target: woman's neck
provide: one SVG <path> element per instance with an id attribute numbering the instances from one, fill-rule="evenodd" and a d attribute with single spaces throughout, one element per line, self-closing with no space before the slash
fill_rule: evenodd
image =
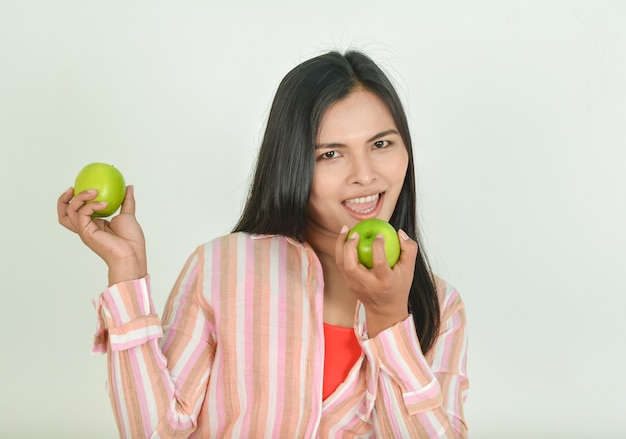
<path id="1" fill-rule="evenodd" d="M 307 235 L 307 242 L 314 249 L 322 267 L 324 279 L 324 313 L 323 318 L 324 322 L 337 326 L 350 327 L 354 326 L 354 316 L 357 301 L 355 297 L 348 289 L 343 275 L 336 264 L 335 259 L 334 246 L 335 242 L 325 236 L 314 235 L 311 240 Z M 316 236 L 322 239 L 315 239 Z"/>

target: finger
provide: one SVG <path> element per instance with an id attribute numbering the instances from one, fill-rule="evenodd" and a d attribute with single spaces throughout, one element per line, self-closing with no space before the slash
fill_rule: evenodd
<path id="1" fill-rule="evenodd" d="M 67 220 L 66 222 L 67 214 L 67 209 L 70 203 L 70 201 L 73 197 L 73 188 L 69 187 L 66 191 L 64 191 L 58 199 L 57 204 L 57 211 L 59 223 L 66 227 L 67 227 Z"/>
<path id="2" fill-rule="evenodd" d="M 338 235 L 335 246 L 335 258 L 337 266 L 343 266 L 344 246 L 346 241 L 346 237 L 349 231 L 349 226 L 343 225 Z"/>
<path id="3" fill-rule="evenodd" d="M 379 278 L 386 273 L 390 271 L 389 263 L 386 256 L 385 247 L 385 240 L 384 235 L 380 234 L 376 236 L 376 237 L 372 246 L 372 258 L 374 274 Z"/>
<path id="4" fill-rule="evenodd" d="M 83 205 L 76 214 L 75 218 L 77 230 L 83 241 L 87 242 L 89 237 L 99 230 L 99 228 L 92 216 L 96 211 L 106 208 L 107 204 L 106 202 L 91 202 Z"/>
<path id="5" fill-rule="evenodd" d="M 109 203 L 104 201 L 102 202 L 92 202 L 86 203 L 78 210 L 77 215 L 79 218 L 84 217 L 89 220 L 89 219 L 93 218 L 94 213 L 95 213 L 106 208 Z"/>
<path id="6" fill-rule="evenodd" d="M 68 214 L 74 214 L 81 209 L 84 204 L 93 199 L 97 197 L 98 193 L 97 189 L 91 189 L 79 193 L 73 196 L 74 197 L 70 200 L 69 207 L 67 210 Z"/>
<path id="7" fill-rule="evenodd" d="M 401 229 L 398 233 L 400 240 L 401 254 L 397 265 L 404 266 L 410 266 L 413 270 L 417 256 L 419 250 L 417 242 L 413 240 Z"/>
<path id="8" fill-rule="evenodd" d="M 90 200 L 97 196 L 97 190 L 88 190 L 75 195 L 73 197 L 70 201 L 66 209 L 66 220 L 71 224 L 72 230 L 78 232 L 78 219 L 77 221 L 78 211 Z"/>
<path id="9" fill-rule="evenodd" d="M 97 196 L 97 190 L 88 190 L 72 196 L 68 195 L 65 198 L 70 198 L 69 203 L 65 208 L 65 215 L 63 218 L 64 222 L 63 223 L 67 228 L 75 232 L 78 232 L 77 212 L 90 200 Z"/>
<path id="10" fill-rule="evenodd" d="M 357 247 L 359 243 L 360 237 L 358 233 L 354 231 L 350 236 L 343 244 L 342 249 L 342 262 L 344 270 L 349 271 L 358 270 L 360 263 L 359 261 Z M 360 268 L 366 269 L 364 266 Z"/>
<path id="11" fill-rule="evenodd" d="M 122 214 L 126 214 L 135 215 L 135 207 L 136 205 L 134 195 L 134 185 L 129 185 L 126 189 L 126 193 L 125 198 L 122 204 L 120 212 Z"/>

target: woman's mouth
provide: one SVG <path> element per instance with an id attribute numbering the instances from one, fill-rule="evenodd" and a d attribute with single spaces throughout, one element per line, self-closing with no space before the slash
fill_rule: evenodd
<path id="1" fill-rule="evenodd" d="M 351 212 L 357 215 L 366 215 L 375 211 L 379 204 L 379 202 L 382 197 L 383 193 L 377 193 L 377 194 L 345 200 L 342 204 Z"/>

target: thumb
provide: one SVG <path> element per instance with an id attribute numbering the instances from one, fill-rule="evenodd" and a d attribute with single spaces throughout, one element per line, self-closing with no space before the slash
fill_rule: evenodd
<path id="1" fill-rule="evenodd" d="M 126 214 L 135 215 L 135 209 L 134 186 L 128 184 L 125 197 L 121 207 L 120 214 Z"/>
<path id="2" fill-rule="evenodd" d="M 418 249 L 418 244 L 409 237 L 404 230 L 400 229 L 398 233 L 400 244 L 401 249 L 400 260 L 399 262 L 406 263 L 414 264 L 417 257 Z"/>

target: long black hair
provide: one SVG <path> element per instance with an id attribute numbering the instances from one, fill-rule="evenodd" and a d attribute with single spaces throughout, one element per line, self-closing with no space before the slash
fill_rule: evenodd
<path id="1" fill-rule="evenodd" d="M 279 85 L 271 109 L 257 161 L 253 182 L 242 214 L 233 232 L 285 235 L 304 242 L 308 211 L 309 198 L 315 163 L 315 144 L 321 119 L 326 110 L 334 103 L 344 98 L 359 87 L 376 94 L 387 106 L 407 149 L 409 160 L 404 182 L 390 222 L 397 230 L 401 228 L 418 243 L 419 249 L 407 307 L 413 318 L 423 352 L 427 353 L 434 344 L 439 332 L 440 310 L 434 279 L 422 246 L 417 220 L 414 164 L 411 139 L 405 112 L 393 85 L 383 71 L 365 54 L 355 51 L 344 53 L 330 52 L 304 62 L 289 72 Z"/>

